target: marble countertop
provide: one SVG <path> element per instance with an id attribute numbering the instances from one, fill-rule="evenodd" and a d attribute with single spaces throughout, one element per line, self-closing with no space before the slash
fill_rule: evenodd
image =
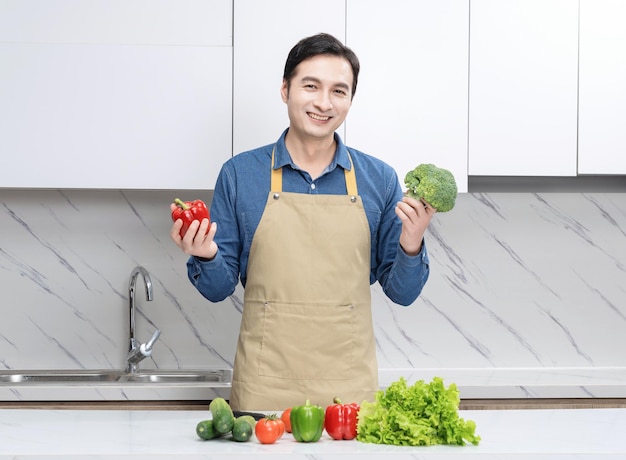
<path id="1" fill-rule="evenodd" d="M 459 411 L 461 417 L 475 421 L 482 440 L 479 446 L 402 447 L 367 444 L 356 441 L 334 441 L 325 434 L 318 443 L 298 443 L 288 433 L 274 445 L 263 445 L 254 439 L 246 443 L 238 443 L 225 439 L 202 441 L 195 435 L 195 426 L 199 420 L 210 418 L 209 412 L 195 411 L 52 410 L 8 409 L 0 410 L 0 460 L 25 460 L 63 458 L 101 459 L 108 458 L 151 459 L 160 458 L 210 459 L 214 458 L 243 459 L 255 455 L 270 455 L 274 459 L 348 459 L 365 457 L 422 460 L 432 459 L 445 460 L 462 458 L 468 460 L 505 458 L 542 460 L 550 458 L 571 459 L 626 458 L 626 409 L 610 409 L 510 410 L 491 410 Z"/>

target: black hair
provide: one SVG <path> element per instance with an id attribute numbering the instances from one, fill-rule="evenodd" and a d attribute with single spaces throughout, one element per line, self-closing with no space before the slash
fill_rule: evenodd
<path id="1" fill-rule="evenodd" d="M 330 55 L 345 58 L 349 63 L 352 69 L 353 76 L 352 91 L 352 99 L 356 91 L 360 64 L 356 55 L 353 51 L 332 35 L 325 33 L 321 33 L 301 39 L 291 50 L 288 55 L 285 65 L 283 77 L 288 86 L 297 66 L 304 60 L 320 55 Z"/>

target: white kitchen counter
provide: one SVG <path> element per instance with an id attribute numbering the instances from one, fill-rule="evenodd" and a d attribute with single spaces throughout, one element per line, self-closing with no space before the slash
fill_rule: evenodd
<path id="1" fill-rule="evenodd" d="M 517 460 L 524 458 L 541 460 L 549 458 L 587 460 L 602 458 L 626 459 L 626 409 L 499 410 L 460 411 L 461 417 L 475 421 L 482 440 L 479 446 L 400 447 L 366 444 L 355 441 L 334 441 L 325 434 L 318 443 L 298 443 L 288 433 L 274 445 L 262 445 L 255 440 L 245 443 L 238 443 L 225 439 L 202 441 L 195 434 L 195 423 L 210 416 L 208 411 L 174 411 L 56 410 L 0 409 L 0 460 L 24 460 L 52 458 L 117 459 L 147 459 L 162 458 L 209 459 L 215 458 L 246 459 L 253 455 L 266 455 L 273 459 L 348 459 L 364 457 L 421 460 L 431 459 L 442 460 L 463 458 L 467 460 L 511 458 Z"/>
<path id="2" fill-rule="evenodd" d="M 379 383 L 383 389 L 402 376 L 411 384 L 418 380 L 430 381 L 435 376 L 442 377 L 447 385 L 454 382 L 459 388 L 461 399 L 588 398 L 626 398 L 626 367 L 598 367 L 593 369 L 573 368 L 494 368 L 488 369 L 460 368 L 456 369 L 428 368 L 416 370 L 408 369 L 383 369 L 379 371 Z M 0 383 L 0 401 L 113 401 L 136 400 L 209 400 L 219 397 L 230 399 L 230 383 L 181 383 L 177 384 L 123 383 L 92 383 L 80 384 L 75 382 L 54 385 L 14 383 Z"/>

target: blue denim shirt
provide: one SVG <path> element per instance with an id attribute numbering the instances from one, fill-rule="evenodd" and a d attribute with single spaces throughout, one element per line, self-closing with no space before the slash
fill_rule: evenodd
<path id="1" fill-rule="evenodd" d="M 340 137 L 336 133 L 337 150 L 333 161 L 322 175 L 314 180 L 294 164 L 285 146 L 286 129 L 276 143 L 239 154 L 228 160 L 223 166 L 218 177 L 210 209 L 211 220 L 217 222 L 218 228 L 215 238 L 218 248 L 217 256 L 209 261 L 190 256 L 187 266 L 189 279 L 203 296 L 213 302 L 221 301 L 233 293 L 239 280 L 245 288 L 249 251 L 256 230 L 264 210 L 270 188 L 271 154 L 275 146 L 275 168 L 283 167 L 283 191 L 310 194 L 347 194 L 344 169 L 350 169 L 349 152 L 355 167 L 358 191 L 363 203 L 371 234 L 371 260 L 370 285 L 378 280 L 386 295 L 394 302 L 401 305 L 411 305 L 420 294 L 429 276 L 429 264 L 425 242 L 418 256 L 408 256 L 399 245 L 401 223 L 394 210 L 397 202 L 402 199 L 403 193 L 396 173 L 390 166 L 380 160 L 344 145 Z"/>

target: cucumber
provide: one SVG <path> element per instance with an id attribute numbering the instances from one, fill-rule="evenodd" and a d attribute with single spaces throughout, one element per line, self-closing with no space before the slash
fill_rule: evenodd
<path id="1" fill-rule="evenodd" d="M 209 410 L 211 411 L 214 429 L 219 433 L 224 434 L 228 433 L 233 429 L 235 418 L 232 410 L 228 403 L 222 398 L 215 398 L 209 405 Z"/>
<path id="2" fill-rule="evenodd" d="M 249 441 L 252 435 L 256 422 L 253 416 L 245 415 L 239 417 L 235 419 L 234 424 L 232 431 L 232 440 L 240 442 L 245 442 Z"/>
<path id="3" fill-rule="evenodd" d="M 209 440 L 221 436 L 221 433 L 217 432 L 214 427 L 213 420 L 204 420 L 197 423 L 196 432 L 199 437 L 204 440 Z"/>

